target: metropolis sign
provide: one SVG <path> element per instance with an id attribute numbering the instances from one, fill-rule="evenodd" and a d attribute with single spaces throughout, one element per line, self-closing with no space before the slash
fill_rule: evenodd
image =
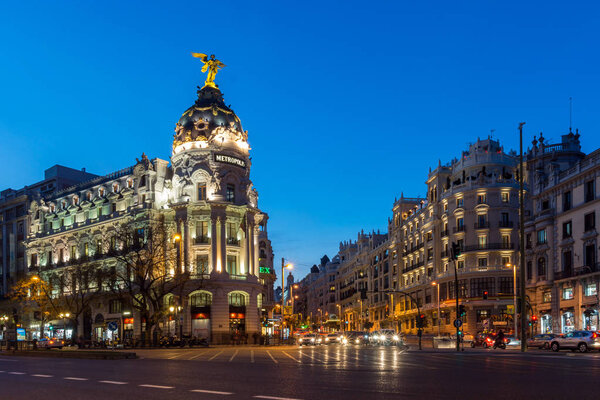
<path id="1" fill-rule="evenodd" d="M 218 162 L 225 163 L 237 166 L 242 168 L 246 168 L 246 164 L 245 160 L 238 158 L 222 154 L 215 154 L 214 157 L 215 161 Z"/>

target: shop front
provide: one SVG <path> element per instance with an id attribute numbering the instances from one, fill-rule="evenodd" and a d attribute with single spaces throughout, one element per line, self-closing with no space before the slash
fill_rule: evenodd
<path id="1" fill-rule="evenodd" d="M 553 333 L 552 318 L 551 314 L 548 312 L 542 312 L 541 316 L 540 317 L 540 333 L 545 334 L 549 334 Z"/>
<path id="2" fill-rule="evenodd" d="M 191 314 L 191 333 L 193 337 L 199 338 L 206 338 L 210 342 L 211 337 L 210 336 L 210 310 L 202 312 L 196 312 Z"/>
<path id="3" fill-rule="evenodd" d="M 566 334 L 564 333 L 569 333 L 575 330 L 575 324 L 574 313 L 572 308 L 569 309 L 565 310 L 564 310 L 561 315 L 561 333 Z"/>
<path id="4" fill-rule="evenodd" d="M 597 331 L 599 326 L 598 321 L 598 312 L 597 310 L 589 308 L 582 312 L 582 320 L 584 323 L 582 328 L 585 330 L 593 331 Z"/>

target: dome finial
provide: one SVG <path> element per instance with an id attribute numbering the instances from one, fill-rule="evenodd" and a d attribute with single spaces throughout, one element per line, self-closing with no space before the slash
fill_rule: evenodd
<path id="1" fill-rule="evenodd" d="M 215 58 L 215 55 L 213 54 L 209 57 L 205 54 L 191 52 L 192 56 L 199 59 L 203 62 L 203 66 L 201 72 L 208 72 L 204 87 L 218 88 L 219 87 L 213 82 L 219 69 L 227 66 L 219 60 Z"/>

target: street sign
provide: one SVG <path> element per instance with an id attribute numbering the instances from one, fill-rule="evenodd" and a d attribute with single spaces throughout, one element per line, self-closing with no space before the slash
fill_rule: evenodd
<path id="1" fill-rule="evenodd" d="M 514 314 L 514 305 L 508 305 L 507 304 L 506 309 L 507 314 Z"/>
<path id="2" fill-rule="evenodd" d="M 284 315 L 292 315 L 292 306 L 284 306 Z"/>
<path id="3" fill-rule="evenodd" d="M 107 325 L 108 330 L 113 331 L 119 330 L 118 329 L 118 325 L 116 321 L 109 321 Z"/>
<path id="4" fill-rule="evenodd" d="M 460 328 L 462 325 L 462 321 L 459 319 L 454 320 L 454 323 L 453 323 L 456 328 Z"/>

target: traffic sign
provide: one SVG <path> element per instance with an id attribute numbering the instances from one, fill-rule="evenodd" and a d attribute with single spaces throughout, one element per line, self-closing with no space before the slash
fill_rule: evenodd
<path id="1" fill-rule="evenodd" d="M 107 325 L 108 330 L 113 331 L 119 330 L 118 329 L 118 325 L 116 321 L 109 321 Z"/>
<path id="2" fill-rule="evenodd" d="M 458 319 L 454 320 L 454 325 L 456 328 L 460 328 L 462 325 L 462 320 Z"/>

